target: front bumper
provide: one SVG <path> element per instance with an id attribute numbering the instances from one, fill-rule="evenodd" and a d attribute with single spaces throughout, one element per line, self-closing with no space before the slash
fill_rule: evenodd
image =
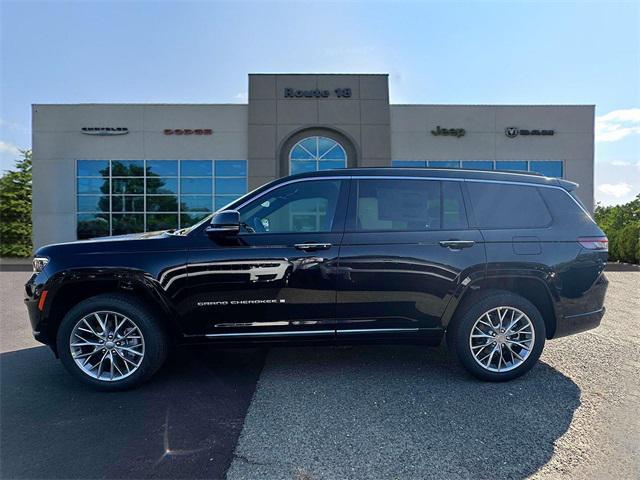
<path id="1" fill-rule="evenodd" d="M 38 341 L 47 345 L 52 345 L 52 340 L 49 336 L 48 328 L 46 324 L 44 312 L 39 309 L 39 305 L 42 293 L 44 289 L 44 284 L 47 275 L 41 274 L 33 274 L 25 285 L 25 295 L 24 302 L 26 306 L 34 338 Z"/>

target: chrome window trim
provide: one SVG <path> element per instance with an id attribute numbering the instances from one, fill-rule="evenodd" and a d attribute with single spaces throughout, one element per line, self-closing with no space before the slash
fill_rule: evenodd
<path id="1" fill-rule="evenodd" d="M 593 218 L 566 189 L 559 185 L 554 185 L 533 183 L 516 181 L 488 179 L 476 179 L 452 177 L 442 177 L 399 175 L 334 175 L 332 176 L 318 176 L 294 179 L 277 184 L 258 195 L 260 196 L 249 198 L 234 209 L 239 210 L 251 202 L 269 193 L 277 188 L 294 183 L 308 181 L 331 180 L 390 179 L 424 180 L 439 181 L 449 181 L 466 182 L 489 183 L 516 185 L 547 188 L 558 189 L 570 197 L 571 201 L 577 205 L 583 213 L 585 213 L 589 218 Z M 491 172 L 509 175 L 527 175 L 524 174 L 501 172 Z M 252 192 L 245 195 L 249 196 Z M 461 169 L 456 172 L 465 170 Z"/>

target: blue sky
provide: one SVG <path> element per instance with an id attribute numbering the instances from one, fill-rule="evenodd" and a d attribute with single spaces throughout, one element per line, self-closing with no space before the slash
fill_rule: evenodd
<path id="1" fill-rule="evenodd" d="M 247 72 L 345 72 L 390 73 L 391 103 L 596 104 L 596 199 L 610 205 L 629 200 L 640 192 L 640 4 L 636 2 L 442 2 L 193 2 L 172 1 L 44 2 L 1 0 L 1 57 L 0 170 L 11 166 L 17 148 L 30 147 L 30 104 L 35 103 L 68 103 L 101 102 L 225 103 L 246 101 Z"/>

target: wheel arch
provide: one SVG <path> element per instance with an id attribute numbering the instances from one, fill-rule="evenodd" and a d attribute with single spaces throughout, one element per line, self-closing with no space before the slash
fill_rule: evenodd
<path id="1" fill-rule="evenodd" d="M 114 293 L 130 296 L 140 302 L 153 311 L 170 333 L 180 333 L 179 327 L 175 320 L 175 311 L 169 300 L 163 294 L 159 285 L 151 278 L 138 271 L 112 269 L 96 271 L 83 269 L 76 271 L 68 271 L 62 272 L 50 279 L 45 287 L 48 292 L 47 300 L 43 314 L 50 345 L 56 355 L 56 336 L 61 322 L 68 311 L 75 305 L 87 299 L 101 294 Z"/>
<path id="2" fill-rule="evenodd" d="M 557 323 L 557 318 L 551 291 L 545 281 L 534 275 L 515 275 L 513 276 L 504 276 L 486 277 L 469 284 L 449 305 L 443 318 L 443 326 L 446 328 L 459 312 L 463 311 L 468 305 L 473 303 L 492 290 L 504 290 L 522 296 L 531 302 L 540 312 L 544 320 L 547 340 L 555 335 Z"/>

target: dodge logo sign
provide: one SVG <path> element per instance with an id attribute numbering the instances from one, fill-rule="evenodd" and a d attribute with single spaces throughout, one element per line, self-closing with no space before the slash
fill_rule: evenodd
<path id="1" fill-rule="evenodd" d="M 548 129 L 520 129 L 516 127 L 507 127 L 505 130 L 505 135 L 509 138 L 514 138 L 519 135 L 524 136 L 549 136 L 554 135 L 555 131 Z"/>
<path id="2" fill-rule="evenodd" d="M 84 134 L 102 136 L 117 135 L 121 135 L 129 133 L 128 127 L 82 127 L 80 131 Z"/>
<path id="3" fill-rule="evenodd" d="M 212 129 L 164 129 L 164 134 L 167 135 L 212 135 Z"/>

